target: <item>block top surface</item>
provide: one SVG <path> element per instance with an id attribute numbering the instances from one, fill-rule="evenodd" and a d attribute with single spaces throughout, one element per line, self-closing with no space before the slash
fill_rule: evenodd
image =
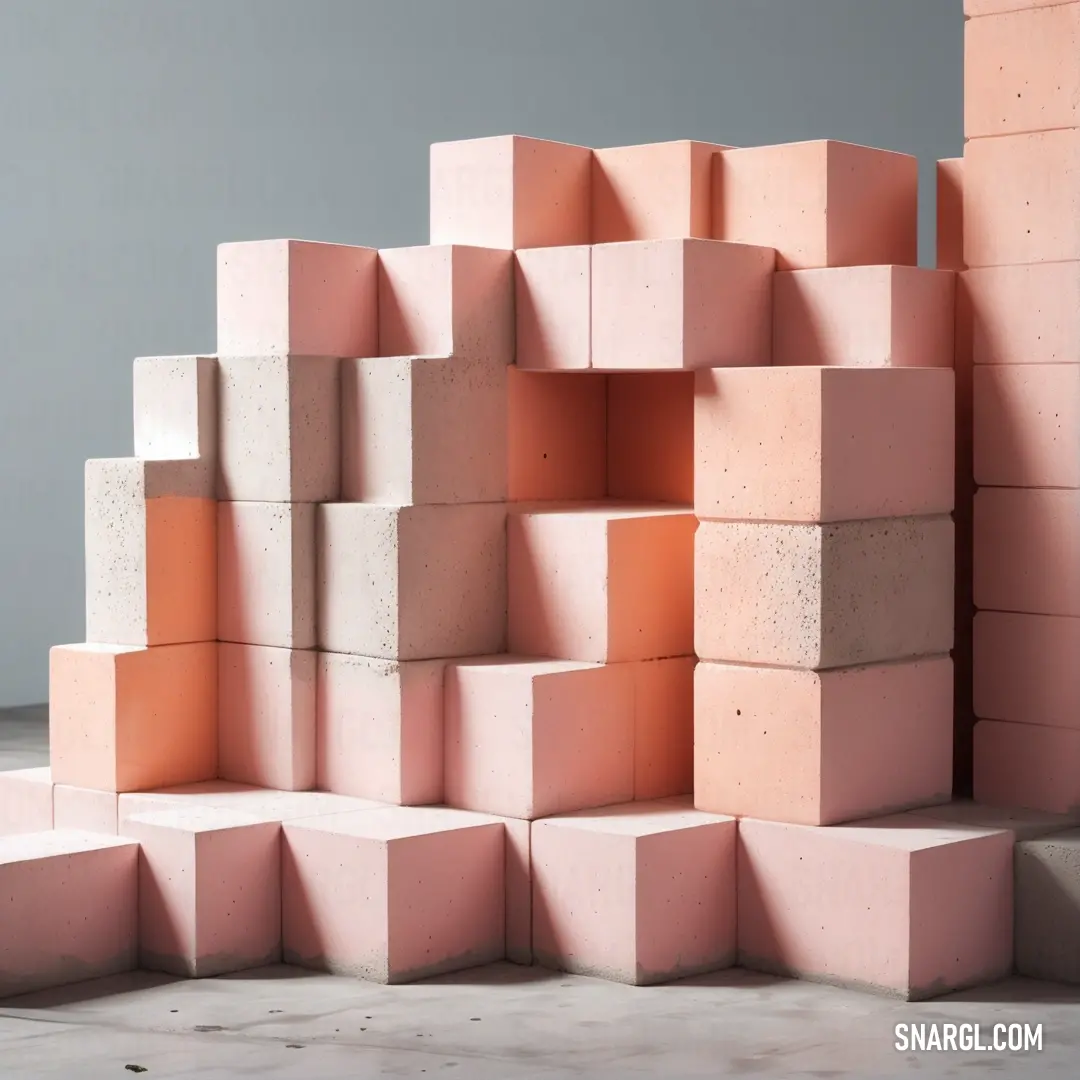
<path id="1" fill-rule="evenodd" d="M 990 807 L 967 800 L 959 800 L 942 805 L 910 811 L 911 815 L 923 818 L 1012 832 L 1018 840 L 1036 839 L 1045 834 L 1069 830 L 1080 826 L 1080 814 L 1068 815 L 1052 814 L 1034 810 Z"/>
<path id="2" fill-rule="evenodd" d="M 195 834 L 268 824 L 256 815 L 246 814 L 239 809 L 215 806 L 205 805 L 171 806 L 167 809 L 154 810 L 132 815 L 126 819 L 126 827 L 142 825 L 164 830 Z"/>
<path id="3" fill-rule="evenodd" d="M 5 779 L 11 779 L 26 782 L 51 784 L 51 768 L 47 766 L 12 770 L 5 770 L 0 773 L 0 783 Z"/>
<path id="4" fill-rule="evenodd" d="M 748 833 L 757 832 L 788 833 L 803 839 L 814 839 L 818 838 L 910 853 L 946 846 L 971 840 L 998 837 L 1013 843 L 1012 834 L 1007 830 L 980 827 L 968 824 L 939 821 L 905 813 L 851 823 L 824 827 L 764 821 L 746 818 L 740 819 L 739 827 Z"/>
<path id="5" fill-rule="evenodd" d="M 1025 840 L 1017 844 L 1018 851 L 1022 853 L 1041 854 L 1051 853 L 1056 850 L 1067 854 L 1073 858 L 1080 856 L 1080 827 L 1065 831 L 1057 832 L 1052 835 Z"/>
<path id="6" fill-rule="evenodd" d="M 111 835 L 73 830 L 54 830 L 45 832 L 18 834 L 0 837 L 0 865 L 7 865 L 53 857 L 61 857 L 106 849 L 138 847 L 135 841 Z"/>
<path id="7" fill-rule="evenodd" d="M 628 803 L 564 814 L 538 820 L 533 826 L 546 826 L 636 837 L 676 831 L 703 826 L 728 824 L 734 826 L 736 818 L 708 813 L 694 809 L 692 797 L 679 796 L 665 799 Z"/>
<path id="8" fill-rule="evenodd" d="M 482 826 L 503 825 L 499 818 L 474 812 L 440 807 L 409 807 L 393 806 L 293 820 L 285 824 L 286 831 L 302 829 L 377 841 L 388 841 L 461 830 Z"/>
<path id="9" fill-rule="evenodd" d="M 508 509 L 511 516 L 520 517 L 544 517 L 549 516 L 572 517 L 599 521 L 643 519 L 665 517 L 684 517 L 693 514 L 692 507 L 667 504 L 653 504 L 630 502 L 623 503 L 616 501 L 592 502 L 568 502 L 512 503 Z"/>
<path id="10" fill-rule="evenodd" d="M 548 659 L 507 654 L 501 654 L 454 661 L 449 665 L 452 670 L 477 671 L 487 671 L 497 675 L 534 678 L 605 669 L 607 665 L 597 662 Z"/>
<path id="11" fill-rule="evenodd" d="M 81 642 L 69 644 L 53 646 L 50 652 L 70 652 L 113 657 L 117 657 L 133 653 L 146 652 L 146 646 L 134 645 L 120 645 L 105 643 L 85 643 Z"/>
<path id="12" fill-rule="evenodd" d="M 226 811 L 239 813 L 257 820 L 281 820 L 312 817 L 385 807 L 384 803 L 326 792 L 310 791 L 285 791 L 239 785 L 228 785 L 224 782 L 209 782 L 162 790 L 156 793 L 141 793 L 131 797 L 136 800 L 140 796 L 187 803 L 194 807 L 202 807 L 212 811 Z"/>

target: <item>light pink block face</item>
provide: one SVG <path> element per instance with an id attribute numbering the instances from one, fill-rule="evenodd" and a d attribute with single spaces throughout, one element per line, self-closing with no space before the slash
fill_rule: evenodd
<path id="1" fill-rule="evenodd" d="M 321 652 L 318 657 L 317 708 L 317 786 L 326 791 L 402 805 L 428 805 L 443 801 L 443 678 L 445 660 L 402 662 Z"/>
<path id="2" fill-rule="evenodd" d="M 125 835 L 138 840 L 141 849 L 139 884 L 139 951 L 141 967 L 189 977 L 208 977 L 279 962 L 281 953 L 281 867 L 280 824 L 255 821 L 231 812 L 205 808 L 163 811 L 127 818 Z"/>
<path id="3" fill-rule="evenodd" d="M 940 270 L 961 271 L 965 269 L 963 250 L 963 158 L 938 160 L 936 168 L 936 267 Z"/>
<path id="4" fill-rule="evenodd" d="M 219 245 L 217 297 L 218 352 L 219 356 L 248 357 L 268 355 L 319 356 L 371 356 L 377 352 L 377 252 L 371 248 L 293 240 L 270 240 Z"/>
<path id="5" fill-rule="evenodd" d="M 634 799 L 640 801 L 684 795 L 693 792 L 694 738 L 694 672 L 697 661 L 693 655 L 649 661 L 633 665 L 635 732 L 634 752 L 635 766 Z"/>
<path id="6" fill-rule="evenodd" d="M 695 652 L 701 659 L 819 669 L 944 654 L 952 649 L 954 609 L 954 527 L 949 517 L 920 517 L 847 522 L 829 525 L 797 525 L 702 521 L 695 539 Z"/>
<path id="7" fill-rule="evenodd" d="M 517 136 L 496 137 L 432 144 L 430 154 L 430 241 L 432 245 L 461 244 L 507 249 L 588 244 L 590 240 L 590 170 L 593 152 L 585 147 Z"/>
<path id="8" fill-rule="evenodd" d="M 934 369 L 773 368 L 746 370 L 712 370 L 695 373 L 695 509 L 700 518 L 798 522 L 837 522 L 951 512 L 955 500 L 955 392 L 953 371 Z"/>
<path id="9" fill-rule="evenodd" d="M 1021 808 L 1059 814 L 1070 814 L 1080 808 L 1080 732 L 1073 728 L 1043 726 L 1036 724 L 980 720 L 974 728 L 974 775 L 973 793 L 976 800 L 989 806 Z"/>
<path id="10" fill-rule="evenodd" d="M 350 359 L 342 362 L 342 500 L 399 504 L 440 504 L 502 501 L 507 494 L 507 366 L 504 359 L 396 356 L 371 359 Z"/>
<path id="11" fill-rule="evenodd" d="M 605 505 L 555 508 L 537 507 L 510 513 L 508 520 L 509 649 L 518 655 L 598 662 L 617 662 L 686 655 L 693 651 L 693 537 L 697 522 L 692 513 L 676 510 L 623 508 Z"/>
<path id="12" fill-rule="evenodd" d="M 287 962 L 386 983 L 400 983 L 492 962 L 505 957 L 505 829 L 498 820 L 448 809 L 398 807 L 290 823 L 285 826 L 282 868 L 284 953 Z"/>
<path id="13" fill-rule="evenodd" d="M 515 253 L 515 290 L 516 364 L 518 368 L 547 371 L 588 369 L 591 364 L 591 271 L 592 249 L 589 245 L 526 249 Z"/>
<path id="14" fill-rule="evenodd" d="M 363 655 L 403 661 L 490 654 L 504 650 L 506 631 L 506 508 L 501 503 L 430 506 L 384 506 L 346 503 L 318 507 L 320 647 L 326 651 Z"/>
<path id="15" fill-rule="evenodd" d="M 213 459 L 216 453 L 217 383 L 216 358 L 195 356 L 145 357 L 136 359 L 133 368 L 134 453 L 137 458 L 154 460 Z"/>
<path id="16" fill-rule="evenodd" d="M 946 657 L 931 660 L 819 672 L 700 663 L 695 674 L 694 784 L 695 806 L 706 811 L 810 825 L 829 825 L 948 799 L 952 787 L 953 705 L 952 661 Z"/>
<path id="17" fill-rule="evenodd" d="M 137 965 L 137 938 L 138 844 L 86 832 L 58 831 L 26 834 L 0 839 L 0 893 L 4 898 L 5 917 L 0 926 L 0 951 L 4 958 L 0 979 L 0 998 L 134 970 Z"/>
<path id="18" fill-rule="evenodd" d="M 49 767 L 0 771 L 0 837 L 9 835 L 44 832 L 54 828 L 53 807 L 53 786 Z"/>
<path id="19" fill-rule="evenodd" d="M 118 835 L 118 797 L 117 793 L 59 784 L 53 788 L 53 827 L 59 830 L 78 830 L 109 835 Z"/>
<path id="20" fill-rule="evenodd" d="M 833 141 L 815 141 L 726 151 L 713 156 L 713 236 L 719 239 L 776 248 L 778 270 L 865 265 L 917 265 L 917 160 L 911 156 Z"/>
<path id="21" fill-rule="evenodd" d="M 693 239 L 674 239 L 594 246 L 592 257 L 592 367 L 612 371 L 684 370 L 710 367 L 753 366 L 770 363 L 772 284 L 775 255 L 771 248 Z"/>
<path id="22" fill-rule="evenodd" d="M 840 984 L 917 1001 L 999 978 L 1010 970 L 1012 958 L 1012 834 L 900 815 L 844 826 L 825 828 L 740 819 L 738 843 L 738 922 L 739 964 L 750 968 Z"/>
<path id="23" fill-rule="evenodd" d="M 905 266 L 858 266 L 784 272 L 774 275 L 773 365 L 791 365 L 867 367 L 953 367 L 954 342 L 954 306 L 955 276 L 950 272 Z"/>
<path id="24" fill-rule="evenodd" d="M 511 363 L 514 353 L 513 257 L 508 251 L 467 246 L 449 245 L 386 249 L 379 251 L 379 355 L 385 357 L 414 356 L 447 356 L 476 358 L 501 363 Z"/>
<path id="25" fill-rule="evenodd" d="M 315 507 L 311 504 L 221 502 L 217 506 L 218 636 L 221 641 L 285 648 L 313 649 L 316 638 L 315 597 Z"/>
<path id="26" fill-rule="evenodd" d="M 622 802 L 634 797 L 634 665 L 598 665 L 561 661 L 528 660 L 506 656 L 453 664 L 447 667 L 445 686 L 445 797 L 449 806 L 529 820 L 572 810 Z"/>
<path id="27" fill-rule="evenodd" d="M 684 798 L 620 805 L 538 821 L 533 826 L 534 949 L 539 962 L 553 968 L 641 986 L 728 967 L 735 958 L 735 820 L 694 811 Z"/>

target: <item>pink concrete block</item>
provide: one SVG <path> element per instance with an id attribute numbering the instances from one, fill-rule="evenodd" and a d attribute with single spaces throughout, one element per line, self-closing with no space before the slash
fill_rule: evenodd
<path id="1" fill-rule="evenodd" d="M 219 640 L 254 645 L 307 649 L 314 647 L 316 636 L 315 597 L 316 566 L 315 553 L 315 507 L 311 504 L 221 502 L 217 508 L 217 564 L 218 568 L 217 619 Z"/>
<path id="2" fill-rule="evenodd" d="M 974 603 L 980 609 L 1050 615 L 1080 616 L 1080 566 L 1074 554 L 1080 549 L 1080 490 L 981 488 L 974 497 Z"/>
<path id="3" fill-rule="evenodd" d="M 712 234 L 712 159 L 716 151 L 731 148 L 714 144 L 682 140 L 594 150 L 592 174 L 592 243 L 604 243 L 684 237 L 710 238 Z"/>
<path id="4" fill-rule="evenodd" d="M 317 654 L 311 650 L 283 649 L 222 642 L 219 647 L 219 775 L 222 779 L 282 790 L 307 790 L 316 785 L 316 684 Z"/>
<path id="5" fill-rule="evenodd" d="M 386 357 L 413 356 L 441 356 L 468 357 L 509 364 L 514 355 L 513 255 L 505 250 L 453 245 L 383 249 L 379 253 L 379 355 Z"/>
<path id="6" fill-rule="evenodd" d="M 508 496 L 513 501 L 569 499 L 597 499 L 605 496 L 607 483 L 607 379 L 603 375 L 529 372 L 511 368 L 508 373 Z"/>
<path id="7" fill-rule="evenodd" d="M 0 837 L 17 834 L 44 832 L 53 828 L 53 787 L 50 767 L 0 771 Z"/>
<path id="8" fill-rule="evenodd" d="M 254 820 L 228 811 L 203 808 L 167 810 L 127 818 L 125 834 L 138 841 L 141 849 L 139 880 L 139 959 L 141 968 L 190 977 L 208 977 L 281 962 L 281 825 Z"/>
<path id="9" fill-rule="evenodd" d="M 955 409 L 953 372 L 939 369 L 797 368 L 714 370 L 697 373 L 695 404 L 695 509 L 700 518 L 795 522 L 840 522 L 864 519 L 948 513 L 954 506 Z"/>
<path id="10" fill-rule="evenodd" d="M 949 653 L 952 646 L 954 621 L 954 527 L 950 518 L 943 516 L 856 521 L 826 525 L 774 524 L 702 521 L 695 540 L 695 651 L 701 659 L 815 669 L 833 668 Z"/>
<path id="11" fill-rule="evenodd" d="M 332 357 L 261 356 L 219 359 L 219 447 L 217 497 L 223 501 L 274 502 L 319 502 L 337 498 L 340 490 L 340 436 L 339 361 Z"/>
<path id="12" fill-rule="evenodd" d="M 219 244 L 217 260 L 217 353 L 221 356 L 246 357 L 289 354 L 301 356 L 369 356 L 377 353 L 377 251 L 363 247 L 283 239 Z"/>
<path id="13" fill-rule="evenodd" d="M 448 665 L 445 683 L 445 800 L 450 806 L 522 819 L 534 819 L 566 811 L 621 802 L 632 798 L 634 785 L 634 665 L 600 665 L 499 656 Z"/>
<path id="14" fill-rule="evenodd" d="M 464 244 L 507 249 L 588 244 L 590 240 L 590 175 L 592 151 L 584 147 L 511 135 L 433 144 L 430 151 L 430 241 L 433 245 Z"/>
<path id="15" fill-rule="evenodd" d="M 53 827 L 59 830 L 78 830 L 109 835 L 118 835 L 118 793 L 60 784 L 53 786 Z"/>
<path id="16" fill-rule="evenodd" d="M 592 257 L 592 367 L 601 370 L 675 370 L 768 364 L 770 359 L 772 284 L 775 255 L 771 248 L 693 239 L 671 239 L 594 246 Z"/>
<path id="17" fill-rule="evenodd" d="M 661 801 L 632 803 L 537 821 L 533 824 L 534 950 L 540 963 L 553 968 L 641 986 L 728 967 L 734 962 L 736 935 L 735 886 L 736 820 L 695 811 L 684 798 Z"/>
<path id="18" fill-rule="evenodd" d="M 678 509 L 646 508 L 608 504 L 551 507 L 541 504 L 511 512 L 507 523 L 508 553 L 509 650 L 520 655 L 598 662 L 615 662 L 687 655 L 693 651 L 693 538 L 697 523 L 693 513 Z"/>
<path id="19" fill-rule="evenodd" d="M 978 802 L 991 806 L 1018 808 L 1070 815 L 1080 809 L 1080 732 L 1074 728 L 1052 727 L 1035 724 L 980 720 L 974 728 L 974 797 Z"/>
<path id="20" fill-rule="evenodd" d="M 286 962 L 386 983 L 401 983 L 496 961 L 505 957 L 505 828 L 498 820 L 446 808 L 394 808 L 297 821 L 285 825 L 282 873 L 284 954 Z"/>
<path id="21" fill-rule="evenodd" d="M 963 254 L 963 157 L 937 161 L 936 171 L 936 267 L 940 270 L 962 271 L 966 269 Z"/>
<path id="22" fill-rule="evenodd" d="M 858 266 L 779 272 L 774 279 L 773 358 L 774 365 L 832 365 L 862 367 L 953 367 L 955 276 L 952 272 L 907 266 Z"/>
<path id="23" fill-rule="evenodd" d="M 511 962 L 526 965 L 533 964 L 532 926 L 531 821 L 502 817 L 505 833 L 505 859 L 506 959 Z"/>
<path id="24" fill-rule="evenodd" d="M 519 369 L 553 370 L 585 370 L 591 365 L 591 273 L 592 247 L 574 246 L 527 249 L 515 253 L 516 364 Z"/>
<path id="25" fill-rule="evenodd" d="M 823 140 L 725 151 L 714 156 L 713 193 L 713 236 L 719 239 L 776 248 L 778 270 L 881 264 L 917 265 L 917 160 L 911 156 L 840 142 Z"/>
<path id="26" fill-rule="evenodd" d="M 619 373 L 608 376 L 607 415 L 607 493 L 611 498 L 692 504 L 694 487 L 694 390 L 695 376 L 693 372 L 664 372 L 660 373 Z"/>
<path id="27" fill-rule="evenodd" d="M 507 498 L 507 366 L 501 359 L 403 356 L 348 360 L 342 362 L 342 500 L 410 504 L 493 502 Z"/>
<path id="28" fill-rule="evenodd" d="M 1045 7 L 1060 4 L 1064 0 L 964 0 L 964 14 L 969 17 L 999 14 L 1014 11 Z"/>
<path id="29" fill-rule="evenodd" d="M 1080 457 L 1073 442 L 1080 425 L 1080 364 L 1017 365 L 984 365 L 975 369 L 973 383 L 974 423 L 974 477 L 978 485 L 1033 488 L 1080 488 Z"/>
<path id="30" fill-rule="evenodd" d="M 137 891 L 138 845 L 118 838 L 71 831 L 49 831 L 0 838 L 0 899 L 5 917 L 0 922 L 0 998 L 131 971 L 137 966 Z"/>
<path id="31" fill-rule="evenodd" d="M 634 756 L 635 768 L 634 799 L 640 801 L 683 795 L 693 792 L 694 742 L 694 672 L 697 661 L 693 655 L 648 661 L 631 665 L 634 682 Z"/>
<path id="32" fill-rule="evenodd" d="M 209 779 L 217 774 L 217 644 L 213 642 L 145 648 L 86 644 L 56 646 L 50 652 L 50 745 L 52 782 L 116 793 Z"/>
<path id="33" fill-rule="evenodd" d="M 215 531 L 216 507 L 212 499 L 199 495 L 198 462 L 142 461 L 138 459 L 88 460 L 85 470 L 86 637 L 93 642 L 132 645 L 161 645 L 212 640 L 216 637 L 216 564 Z"/>
<path id="34" fill-rule="evenodd" d="M 318 507 L 320 649 L 403 661 L 494 653 L 504 649 L 506 633 L 506 510 L 503 504 L 472 504 L 433 506 L 382 506 L 342 502 Z"/>
<path id="35" fill-rule="evenodd" d="M 217 369 L 215 357 L 176 356 L 172 357 L 146 357 L 135 359 L 133 369 L 134 452 L 137 458 L 156 460 L 198 459 L 206 463 L 207 488 L 204 495 L 213 497 L 213 460 L 216 454 L 217 434 Z"/>
<path id="36" fill-rule="evenodd" d="M 401 805 L 439 804 L 443 795 L 443 660 L 404 662 L 322 652 L 318 656 L 317 693 L 317 784 L 323 790 Z"/>
<path id="37" fill-rule="evenodd" d="M 842 669 L 823 672 L 699 663 L 695 678 L 694 784 L 695 804 L 701 810 L 811 825 L 830 825 L 949 799 L 952 786 L 953 713 L 953 668 L 950 658 Z"/>

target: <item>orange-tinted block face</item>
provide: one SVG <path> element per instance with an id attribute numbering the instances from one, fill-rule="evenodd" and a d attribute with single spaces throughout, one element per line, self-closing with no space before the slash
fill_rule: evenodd
<path id="1" fill-rule="evenodd" d="M 571 246 L 521 250 L 515 253 L 515 292 L 516 344 L 515 361 L 518 368 L 526 370 L 585 370 L 591 365 L 591 270 L 592 250 L 590 246 Z"/>
<path id="2" fill-rule="evenodd" d="M 650 661 L 634 664 L 635 696 L 635 736 L 634 749 L 635 771 L 634 799 L 638 801 L 684 795 L 694 791 L 694 672 L 697 661 L 693 655 Z"/>
<path id="3" fill-rule="evenodd" d="M 940 270 L 961 271 L 965 269 L 963 249 L 963 158 L 938 160 L 936 170 L 936 267 Z"/>
<path id="4" fill-rule="evenodd" d="M 1013 807 L 1059 814 L 1072 813 L 1080 806 L 1080 731 L 1071 728 L 1042 726 L 1038 724 L 981 720 L 974 728 L 974 796 L 977 801 L 990 806 Z"/>

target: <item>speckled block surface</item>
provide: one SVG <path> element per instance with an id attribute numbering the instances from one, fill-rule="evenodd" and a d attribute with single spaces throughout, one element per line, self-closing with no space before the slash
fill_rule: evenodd
<path id="1" fill-rule="evenodd" d="M 981 719 L 974 727 L 974 797 L 979 802 L 991 806 L 1020 808 L 1062 814 L 1080 810 L 1080 729 Z"/>
<path id="2" fill-rule="evenodd" d="M 587 245 L 526 249 L 515 252 L 515 322 L 517 367 L 524 370 L 584 370 L 591 366 L 591 275 L 592 247 Z"/>
<path id="3" fill-rule="evenodd" d="M 217 439 L 217 367 L 215 358 L 195 356 L 143 357 L 135 360 L 133 367 L 134 454 L 137 458 L 170 460 L 199 459 L 210 463 L 216 455 Z M 203 495 L 213 497 L 213 471 L 208 467 L 205 474 L 209 482 Z"/>
<path id="4" fill-rule="evenodd" d="M 990 807 L 970 800 L 957 800 L 931 807 L 921 808 L 910 811 L 911 816 L 1010 832 L 1017 842 L 1040 838 L 1075 828 L 1080 822 L 1080 814 L 1064 815 L 1013 808 Z"/>
<path id="5" fill-rule="evenodd" d="M 54 827 L 53 808 L 53 787 L 50 768 L 46 766 L 0 772 L 0 836 L 48 831 Z"/>
<path id="6" fill-rule="evenodd" d="M 1028 977 L 1075 985 L 1080 983 L 1080 828 L 1043 838 L 1026 840 L 1017 845 L 1015 856 L 1015 942 L 1017 973 Z"/>
<path id="7" fill-rule="evenodd" d="M 936 266 L 938 270 L 963 271 L 965 267 L 963 253 L 963 158 L 940 159 L 936 166 Z"/>
<path id="8" fill-rule="evenodd" d="M 52 789 L 53 807 L 53 827 L 60 830 L 72 829 L 109 835 L 118 835 L 118 793 L 57 783 Z"/>

